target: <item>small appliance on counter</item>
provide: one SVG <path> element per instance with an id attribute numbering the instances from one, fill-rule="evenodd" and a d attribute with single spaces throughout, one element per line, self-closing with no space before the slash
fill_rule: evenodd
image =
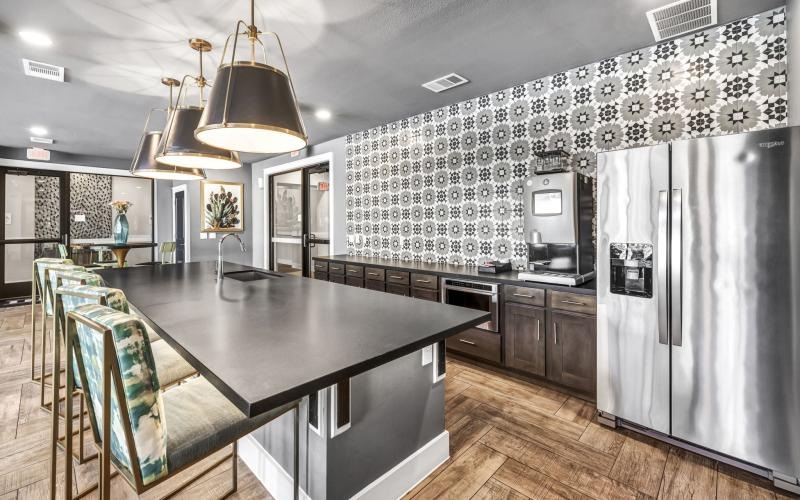
<path id="1" fill-rule="evenodd" d="M 592 237 L 592 212 L 593 208 L 592 179 L 576 172 L 550 171 L 536 174 L 527 180 L 524 187 L 524 224 L 525 238 L 528 248 L 528 270 L 518 274 L 519 280 L 575 286 L 592 280 L 595 276 Z"/>
<path id="2" fill-rule="evenodd" d="M 483 273 L 494 274 L 511 271 L 512 270 L 511 261 L 496 261 L 488 260 L 483 263 L 478 265 L 477 269 L 479 273 Z"/>

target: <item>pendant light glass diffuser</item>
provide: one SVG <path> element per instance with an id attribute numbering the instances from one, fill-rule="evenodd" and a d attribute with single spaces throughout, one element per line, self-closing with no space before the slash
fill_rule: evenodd
<path id="1" fill-rule="evenodd" d="M 203 76 L 202 59 L 203 52 L 211 51 L 211 44 L 205 40 L 197 39 L 192 39 L 189 44 L 193 49 L 197 50 L 200 56 L 200 74 L 197 78 L 189 75 L 184 76 L 181 88 L 178 95 L 177 104 L 168 117 L 166 126 L 155 157 L 158 162 L 178 167 L 212 169 L 234 169 L 242 166 L 237 152 L 219 148 L 198 141 L 194 135 L 194 131 L 197 127 L 204 107 L 203 95 L 207 82 Z M 185 104 L 187 92 L 186 87 L 187 80 L 193 80 L 199 91 L 199 105 L 193 106 Z"/>
<path id="2" fill-rule="evenodd" d="M 228 38 L 209 99 L 194 135 L 202 142 L 216 147 L 243 152 L 271 154 L 299 150 L 307 145 L 307 135 L 300 113 L 284 52 L 278 35 L 273 32 L 262 33 L 275 38 L 284 68 L 278 68 L 267 63 L 266 50 L 259 37 L 261 33 L 254 23 L 254 1 L 250 1 L 251 16 L 249 26 L 243 20 L 237 23 L 235 32 Z M 248 60 L 237 60 L 238 41 L 241 35 L 246 35 L 250 50 L 239 51 L 248 53 Z M 263 54 L 263 62 L 256 61 L 256 52 Z M 232 40 L 232 47 L 228 58 L 227 53 Z"/>
<path id="3" fill-rule="evenodd" d="M 205 172 L 201 169 L 172 166 L 156 162 L 155 157 L 162 134 L 161 130 L 148 130 L 149 123 L 153 112 L 165 112 L 168 117 L 173 105 L 172 88 L 181 84 L 178 80 L 171 78 L 163 78 L 162 83 L 170 88 L 170 100 L 168 109 L 151 109 L 146 120 L 144 130 L 130 169 L 133 176 L 167 180 L 200 180 L 206 178 Z"/>

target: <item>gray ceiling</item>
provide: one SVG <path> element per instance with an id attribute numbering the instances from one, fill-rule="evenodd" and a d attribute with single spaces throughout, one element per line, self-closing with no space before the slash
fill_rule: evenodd
<path id="1" fill-rule="evenodd" d="M 312 144 L 655 43 L 645 18 L 644 12 L 669 0 L 264 0 L 258 2 L 257 25 L 281 35 L 302 109 L 330 108 L 335 118 L 323 124 L 308 111 L 303 114 Z M 56 142 L 51 149 L 66 152 L 130 159 L 149 108 L 166 105 L 166 92 L 158 82 L 161 77 L 196 73 L 196 54 L 185 44 L 188 37 L 205 37 L 215 44 L 205 75 L 212 79 L 224 40 L 238 18 L 247 17 L 248 1 L 239 0 L 26 0 L 0 13 L 0 111 L 0 146 L 29 147 L 29 125 L 45 125 Z M 782 5 L 784 0 L 718 0 L 720 22 L 726 22 Z M 22 57 L 67 67 L 68 83 L 62 84 L 23 76 Z M 454 71 L 471 80 L 470 84 L 436 95 L 419 84 Z M 20 28 L 34 28 L 50 34 L 56 45 L 40 49 L 23 43 L 16 37 Z"/>

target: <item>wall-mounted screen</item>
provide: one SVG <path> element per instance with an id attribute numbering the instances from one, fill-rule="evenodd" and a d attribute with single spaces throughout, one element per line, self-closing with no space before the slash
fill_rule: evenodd
<path id="1" fill-rule="evenodd" d="M 533 200 L 533 215 L 537 216 L 558 215 L 562 213 L 562 191 L 551 189 L 549 190 L 543 190 L 532 192 Z"/>

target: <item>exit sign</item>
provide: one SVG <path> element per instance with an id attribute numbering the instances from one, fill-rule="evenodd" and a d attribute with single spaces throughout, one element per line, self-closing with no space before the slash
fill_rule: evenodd
<path id="1" fill-rule="evenodd" d="M 50 161 L 50 151 L 45 149 L 39 148 L 27 148 L 27 159 L 31 160 L 46 161 Z"/>
<path id="2" fill-rule="evenodd" d="M 318 190 L 321 191 L 328 191 L 329 189 L 329 182 L 325 181 L 320 181 L 318 184 Z"/>

